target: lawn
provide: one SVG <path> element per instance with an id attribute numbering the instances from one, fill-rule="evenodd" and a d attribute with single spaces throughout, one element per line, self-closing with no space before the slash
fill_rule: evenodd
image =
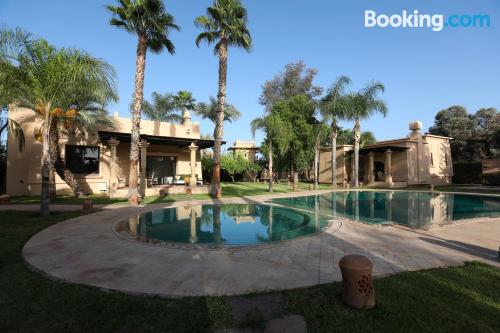
<path id="1" fill-rule="evenodd" d="M 230 197 L 268 194 L 268 183 L 237 182 L 235 183 L 222 183 L 223 197 Z M 127 203 L 127 199 L 119 198 L 115 198 L 111 199 L 104 195 L 90 195 L 86 197 L 59 196 L 52 202 L 55 204 L 81 204 L 85 198 L 92 198 L 95 204 L 104 204 Z M 164 197 L 154 196 L 147 197 L 143 200 L 142 204 L 160 203 L 164 203 L 176 201 L 193 200 L 199 200 L 210 199 L 210 196 L 206 194 L 194 194 L 190 196 L 183 194 L 172 194 Z M 18 196 L 11 198 L 11 204 L 40 204 L 40 196 Z M 273 189 L 275 193 L 285 193 L 293 191 L 292 186 L 284 184 L 274 184 Z M 310 184 L 301 182 L 299 186 L 300 191 L 309 189 Z M 320 189 L 328 189 L 329 185 L 320 184 Z"/>
<path id="2" fill-rule="evenodd" d="M 154 297 L 140 297 L 101 291 L 95 288 L 67 284 L 51 280 L 27 268 L 20 254 L 23 244 L 36 232 L 52 224 L 79 215 L 75 212 L 56 213 L 48 218 L 43 218 L 32 212 L 7 212 L 0 212 L 0 332 L 161 332 L 211 332 L 226 327 L 239 325 L 231 317 L 234 298 L 226 297 L 199 297 L 170 299 Z M 305 318 L 310 332 L 455 332 L 459 331 L 480 332 L 500 332 L 500 270 L 480 263 L 470 263 L 460 267 L 405 273 L 375 280 L 377 306 L 371 311 L 353 311 L 341 305 L 341 283 L 334 283 L 316 287 L 262 295 L 246 296 L 247 301 L 269 296 L 276 300 L 286 313 L 300 314 Z M 248 319 L 240 321 L 256 327 L 263 327 L 258 307 Z"/>

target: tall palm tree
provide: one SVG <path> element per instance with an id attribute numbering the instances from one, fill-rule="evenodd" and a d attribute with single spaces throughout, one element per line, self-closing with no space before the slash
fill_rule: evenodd
<path id="1" fill-rule="evenodd" d="M 336 154 L 338 130 L 339 130 L 338 124 L 338 120 L 345 119 L 349 110 L 342 102 L 341 100 L 344 95 L 345 87 L 350 84 L 351 81 L 349 77 L 345 76 L 340 76 L 332 85 L 327 94 L 320 102 L 320 109 L 324 119 L 331 122 L 331 154 L 332 176 L 331 185 L 335 187 L 337 184 L 337 172 Z"/>
<path id="2" fill-rule="evenodd" d="M 269 192 L 273 192 L 273 152 L 277 151 L 280 156 L 284 155 L 289 148 L 290 140 L 290 135 L 292 132 L 291 124 L 282 120 L 277 114 L 271 112 L 262 117 L 252 120 L 251 125 L 251 130 L 254 137 L 257 130 L 261 130 L 265 133 L 268 146 L 268 162 L 269 184 Z"/>
<path id="3" fill-rule="evenodd" d="M 376 113 L 379 113 L 385 117 L 388 111 L 386 103 L 382 100 L 378 98 L 379 93 L 383 93 L 385 89 L 384 85 L 379 82 L 371 82 L 363 89 L 357 93 L 350 94 L 346 96 L 345 100 L 350 111 L 349 118 L 355 122 L 354 127 L 354 186 L 359 188 L 359 181 L 358 177 L 359 173 L 359 153 L 361 133 L 360 121 L 369 118 Z"/>
<path id="4" fill-rule="evenodd" d="M 161 94 L 153 91 L 151 102 L 144 100 L 142 106 L 142 113 L 149 119 L 154 121 L 167 122 L 173 122 L 177 123 L 181 122 L 182 118 L 178 111 L 173 95 L 169 94 Z M 133 105 L 130 106 L 133 108 Z"/>
<path id="5" fill-rule="evenodd" d="M 175 54 L 175 48 L 169 37 L 170 30 L 180 30 L 179 26 L 176 26 L 174 17 L 170 14 L 166 12 L 165 6 L 161 0 L 119 0 L 119 6 L 106 6 L 107 10 L 111 12 L 113 16 L 110 21 L 111 25 L 121 28 L 130 33 L 138 36 L 136 55 L 135 84 L 133 103 L 130 154 L 129 192 L 128 194 L 129 198 L 138 197 L 138 172 L 140 129 L 141 109 L 143 98 L 144 79 L 147 51 L 149 50 L 156 54 L 160 53 L 165 49 L 171 54 Z M 132 203 L 136 203 L 136 200 L 131 200 Z"/>
<path id="6" fill-rule="evenodd" d="M 202 102 L 198 103 L 194 110 L 196 114 L 202 117 L 202 119 L 208 119 L 215 124 L 217 120 L 217 115 L 218 103 L 214 97 L 210 96 L 209 98 L 210 102 L 206 103 Z M 233 105 L 225 103 L 224 110 L 224 121 L 233 122 L 241 117 L 241 112 Z"/>
<path id="7" fill-rule="evenodd" d="M 104 91 L 115 91 L 115 73 L 111 66 L 99 59 L 94 58 L 81 50 L 73 49 L 57 49 L 41 39 L 33 41 L 28 34 L 23 35 L 18 31 L 0 31 L 0 58 L 9 59 L 15 68 L 8 79 L 17 80 L 20 84 L 12 98 L 7 104 L 15 106 L 14 111 L 18 108 L 27 108 L 34 111 L 34 115 L 42 124 L 41 130 L 42 150 L 41 164 L 42 186 L 41 214 L 46 217 L 50 212 L 50 172 L 52 163 L 50 151 L 51 137 L 51 124 L 56 117 L 63 113 L 75 114 L 72 106 L 75 102 L 75 94 L 83 96 L 96 96 Z"/>
<path id="8" fill-rule="evenodd" d="M 317 121 L 314 125 L 313 131 L 315 136 L 314 155 L 314 164 L 313 168 L 314 176 L 314 185 L 315 189 L 319 189 L 319 150 L 322 142 L 326 141 L 328 137 L 328 134 L 331 134 L 331 130 L 326 123 L 326 119 L 323 118 L 321 121 Z"/>
<path id="9" fill-rule="evenodd" d="M 218 98 L 217 116 L 215 120 L 214 139 L 213 173 L 212 184 L 212 194 L 219 199 L 222 195 L 220 183 L 220 164 L 221 148 L 223 133 L 223 128 L 226 91 L 227 67 L 228 47 L 232 46 L 242 48 L 249 52 L 252 42 L 250 33 L 247 27 L 247 12 L 239 0 L 214 0 L 213 5 L 207 8 L 207 16 L 200 16 L 195 19 L 195 25 L 202 28 L 204 32 L 200 33 L 196 39 L 197 47 L 202 41 L 206 41 L 208 44 L 215 43 L 214 51 L 218 56 L 219 60 Z"/>

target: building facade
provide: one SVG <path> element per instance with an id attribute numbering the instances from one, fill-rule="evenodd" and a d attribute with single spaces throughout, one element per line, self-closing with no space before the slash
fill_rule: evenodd
<path id="1" fill-rule="evenodd" d="M 213 140 L 200 140 L 200 123 L 192 122 L 190 114 L 185 112 L 181 124 L 176 124 L 146 120 L 141 120 L 140 166 L 139 170 L 140 188 L 141 195 L 153 195 L 162 190 L 166 193 L 173 193 L 176 185 L 184 185 L 186 181 L 192 186 L 201 185 L 203 181 L 201 169 L 200 150 L 213 147 Z M 120 117 L 115 114 L 112 118 L 114 126 L 110 128 L 101 128 L 95 133 L 84 133 L 76 129 L 69 129 L 67 135 L 62 135 L 59 144 L 60 153 L 66 164 L 66 168 L 74 174 L 84 194 L 94 194 L 101 193 L 116 197 L 125 197 L 128 191 L 130 163 L 129 159 L 131 124 L 130 119 Z M 12 118 L 21 125 L 25 138 L 25 148 L 21 151 L 17 142 L 13 135 L 9 135 L 7 159 L 7 194 L 12 195 L 37 195 L 41 193 L 41 164 L 42 144 L 39 133 L 42 123 L 34 117 L 33 111 L 26 109 L 12 111 Z M 73 193 L 70 188 L 56 173 L 55 180 L 57 194 L 68 194 Z"/>
<path id="2" fill-rule="evenodd" d="M 360 148 L 359 171 L 359 182 L 365 185 L 376 187 L 401 187 L 424 184 L 433 185 L 450 184 L 453 176 L 453 170 L 450 143 L 451 138 L 421 133 L 422 124 L 419 120 L 409 124 L 410 134 L 405 138 L 377 142 Z M 336 151 L 337 175 L 337 183 L 341 186 L 346 186 L 353 183 L 353 170 L 354 160 L 353 155 L 354 147 L 350 145 L 338 146 Z M 320 150 L 319 173 L 319 181 L 323 183 L 331 183 L 332 177 L 331 151 L 328 147 Z"/>

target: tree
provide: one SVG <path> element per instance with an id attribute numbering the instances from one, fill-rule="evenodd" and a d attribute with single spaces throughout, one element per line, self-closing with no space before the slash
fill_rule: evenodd
<path id="1" fill-rule="evenodd" d="M 131 137 L 130 153 L 129 198 L 138 197 L 138 172 L 140 129 L 141 109 L 143 102 L 144 77 L 147 51 L 149 50 L 155 53 L 160 53 L 165 49 L 171 54 L 175 54 L 175 48 L 169 37 L 170 30 L 181 30 L 176 24 L 173 16 L 166 12 L 165 6 L 161 0 L 119 0 L 119 6 L 106 6 L 107 10 L 111 12 L 113 16 L 110 21 L 111 25 L 123 29 L 129 33 L 137 35 L 138 39 L 136 53 L 135 85 L 133 103 Z M 131 202 L 137 202 L 135 199 Z"/>
<path id="2" fill-rule="evenodd" d="M 218 103 L 214 97 L 210 96 L 209 98 L 210 102 L 208 103 L 201 102 L 197 104 L 194 110 L 196 114 L 202 117 L 202 119 L 208 119 L 215 124 L 217 119 L 217 113 Z M 233 105 L 226 103 L 224 107 L 224 121 L 232 122 L 238 120 L 241 115 L 240 111 Z"/>
<path id="3" fill-rule="evenodd" d="M 210 44 L 215 43 L 214 53 L 218 54 L 219 62 L 219 73 L 217 103 L 217 113 L 214 132 L 214 144 L 212 193 L 215 197 L 220 198 L 222 194 L 220 183 L 220 158 L 223 133 L 223 128 L 226 93 L 227 67 L 228 47 L 233 46 L 249 51 L 251 47 L 252 41 L 250 33 L 247 27 L 247 12 L 239 0 L 214 0 L 213 5 L 207 8 L 207 16 L 200 16 L 195 19 L 195 25 L 202 28 L 204 32 L 200 33 L 196 39 L 197 47 L 203 40 Z"/>
<path id="4" fill-rule="evenodd" d="M 260 164 L 255 162 L 255 161 L 250 160 L 246 160 L 246 167 L 244 171 L 252 180 L 255 183 L 257 179 L 257 177 L 262 168 Z"/>
<path id="5" fill-rule="evenodd" d="M 348 115 L 349 109 L 345 107 L 345 103 L 342 103 L 342 99 L 344 95 L 345 87 L 352 81 L 346 76 L 340 76 L 332 85 L 327 94 L 320 102 L 320 107 L 321 113 L 324 119 L 331 122 L 331 154 L 332 176 L 331 186 L 337 186 L 337 179 L 336 154 L 338 130 L 338 120 L 345 119 Z"/>
<path id="6" fill-rule="evenodd" d="M 268 113 L 276 103 L 298 95 L 305 95 L 312 99 L 322 94 L 322 88 L 313 85 L 313 79 L 317 73 L 317 69 L 307 68 L 303 61 L 299 61 L 299 62 L 287 64 L 284 71 L 278 74 L 271 80 L 264 83 L 261 95 L 259 99 L 259 103 L 264 106 Z"/>
<path id="7" fill-rule="evenodd" d="M 354 130 L 354 186 L 359 188 L 359 181 L 358 177 L 359 171 L 359 153 L 361 134 L 360 122 L 371 117 L 375 113 L 380 113 L 385 117 L 387 113 L 387 106 L 384 101 L 380 100 L 378 96 L 379 93 L 384 92 L 385 88 L 383 84 L 378 82 L 372 82 L 359 92 L 350 94 L 344 98 L 344 102 L 349 110 L 349 118 L 355 121 Z"/>
<path id="8" fill-rule="evenodd" d="M 40 210 L 43 217 L 50 214 L 50 172 L 52 164 L 50 147 L 53 134 L 51 130 L 53 121 L 62 113 L 73 113 L 77 101 L 76 96 L 82 96 L 97 99 L 103 91 L 115 91 L 115 73 L 111 66 L 101 60 L 94 58 L 85 52 L 77 49 L 57 49 L 42 39 L 34 40 L 30 38 L 29 34 L 24 34 L 19 30 L 15 32 L 9 31 L 0 31 L 0 41 L 2 41 L 0 51 L 0 58 L 9 59 L 15 68 L 6 79 L 20 83 L 13 94 L 3 94 L 12 97 L 7 100 L 8 105 L 16 107 L 8 110 L 14 112 L 19 108 L 27 108 L 34 111 L 34 117 L 38 118 L 42 124 L 41 130 L 42 150 L 41 164 L 42 168 L 42 197 Z"/>
<path id="9" fill-rule="evenodd" d="M 182 90 L 184 91 L 180 91 L 175 95 L 173 96 L 173 100 L 175 104 L 175 106 L 182 114 L 184 117 L 185 112 L 194 110 L 196 106 L 195 101 L 196 101 L 193 97 L 191 92 Z"/>
<path id="10" fill-rule="evenodd" d="M 234 178 L 236 174 L 240 174 L 244 172 L 247 168 L 247 161 L 241 154 L 227 153 L 221 156 L 221 169 L 225 171 L 231 178 L 234 184 Z"/>
<path id="11" fill-rule="evenodd" d="M 500 113 L 494 108 L 482 108 L 473 114 L 469 114 L 466 108 L 462 106 L 456 105 L 440 111 L 436 114 L 434 124 L 429 129 L 430 134 L 452 137 L 453 139 L 450 143 L 451 151 L 454 161 L 466 162 L 475 161 L 480 161 L 485 158 L 493 156 L 498 151 L 499 145 L 495 139 L 495 135 L 500 127 Z"/>
<path id="12" fill-rule="evenodd" d="M 326 120 L 323 117 L 323 120 L 319 121 L 315 124 L 313 128 L 315 138 L 314 153 L 314 162 L 313 166 L 314 180 L 315 189 L 319 189 L 319 150 L 321 146 L 321 142 L 325 141 L 330 133 L 331 129 L 325 123 Z M 335 144 L 336 146 L 336 141 Z"/>
<path id="13" fill-rule="evenodd" d="M 176 103 L 172 94 L 161 94 L 153 91 L 152 96 L 152 101 L 150 102 L 144 99 L 141 110 L 148 119 L 155 121 L 166 122 L 174 122 L 178 123 L 181 122 L 182 118 L 178 111 Z"/>
<path id="14" fill-rule="evenodd" d="M 277 103 L 272 108 L 271 113 L 278 115 L 283 122 L 288 124 L 288 127 L 292 129 L 289 134 L 289 148 L 282 164 L 287 163 L 290 169 L 295 187 L 298 185 L 298 177 L 299 171 L 306 171 L 310 166 L 311 162 L 314 158 L 314 149 L 316 137 L 314 131 L 314 126 L 317 122 L 315 117 L 316 109 L 316 104 L 311 98 L 306 95 L 299 95 Z"/>
<path id="15" fill-rule="evenodd" d="M 278 156 L 283 156 L 288 149 L 292 132 L 291 124 L 283 121 L 277 113 L 271 112 L 262 117 L 254 119 L 251 123 L 251 130 L 254 137 L 257 130 L 261 130 L 265 133 L 267 145 L 262 145 L 263 153 L 265 155 L 267 149 L 267 156 L 269 179 L 269 192 L 273 192 L 273 154 L 275 151 Z"/>

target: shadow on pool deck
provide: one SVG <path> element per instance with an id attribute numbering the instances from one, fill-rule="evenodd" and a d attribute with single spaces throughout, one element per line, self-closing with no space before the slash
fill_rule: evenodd
<path id="1" fill-rule="evenodd" d="M 436 237 L 432 238 L 424 237 L 419 237 L 420 240 L 433 244 L 437 245 L 460 252 L 470 255 L 482 258 L 489 260 L 500 260 L 499 256 L 499 252 L 494 251 L 494 250 L 479 246 L 458 241 L 442 239 Z"/>

